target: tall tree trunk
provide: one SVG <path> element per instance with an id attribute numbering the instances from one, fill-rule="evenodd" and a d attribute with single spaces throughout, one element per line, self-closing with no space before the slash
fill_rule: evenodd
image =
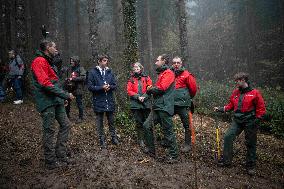
<path id="1" fill-rule="evenodd" d="M 15 27 L 16 23 L 15 25 L 16 19 L 16 0 L 11 0 L 10 2 L 9 0 L 10 7 L 10 11 L 9 9 L 10 15 L 10 25 L 9 23 L 10 27 L 10 48 L 15 48 L 16 44 L 16 29 Z"/>
<path id="2" fill-rule="evenodd" d="M 138 60 L 138 50 L 137 37 L 136 18 L 136 0 L 122 0 L 123 12 L 124 30 L 124 34 L 126 42 L 126 48 L 124 52 L 124 61 L 126 66 L 130 66 L 130 65 Z"/>
<path id="3" fill-rule="evenodd" d="M 124 35 L 126 43 L 126 47 L 124 51 L 124 54 L 123 59 L 124 57 L 123 63 L 120 67 L 121 71 L 118 73 L 121 73 L 117 76 L 117 80 L 119 80 L 119 90 L 117 90 L 118 103 L 123 110 L 125 107 L 126 96 L 124 88 L 125 84 L 127 81 L 130 69 L 132 63 L 134 63 L 139 60 L 138 59 L 138 48 L 137 39 L 136 18 L 136 0 L 122 0 L 123 13 L 124 29 Z"/>
<path id="4" fill-rule="evenodd" d="M 80 17 L 80 0 L 76 0 L 75 3 L 76 15 L 76 19 L 77 25 L 76 23 L 77 29 L 77 52 L 80 57 L 81 57 L 81 32 Z"/>
<path id="5" fill-rule="evenodd" d="M 90 26 L 90 39 L 91 49 L 92 57 L 93 61 L 96 61 L 98 56 L 98 24 L 97 13 L 97 9 L 96 4 L 97 6 L 97 0 L 89 0 L 88 3 L 89 22 Z"/>
<path id="6" fill-rule="evenodd" d="M 48 31 L 50 32 L 49 35 L 53 40 L 57 42 L 59 39 L 58 40 L 59 29 L 59 25 L 58 10 L 59 4 L 58 0 L 48 0 L 47 8 L 48 16 Z"/>
<path id="7" fill-rule="evenodd" d="M 25 13 L 27 27 L 25 28 L 27 28 L 26 33 L 26 39 L 27 41 L 26 46 L 27 50 L 28 54 L 27 52 L 26 62 L 29 63 L 31 62 L 33 50 L 32 47 L 32 35 L 31 18 L 31 4 L 30 0 L 26 0 L 25 3 L 25 8 L 26 6 L 25 10 L 26 14 Z"/>
<path id="8" fill-rule="evenodd" d="M 1 18 L 0 16 L 1 21 L 0 30 L 0 42 L 1 40 L 0 47 L 0 58 L 2 61 L 2 63 L 4 63 L 8 61 L 8 52 L 9 48 L 12 48 L 8 45 L 11 43 L 11 30 L 10 25 L 11 27 L 9 10 L 11 6 L 11 2 L 5 1 L 4 1 L 0 8 L 1 8 L 0 12 Z"/>
<path id="9" fill-rule="evenodd" d="M 69 42 L 69 31 L 68 26 L 69 28 L 68 19 L 68 9 L 69 3 L 68 3 L 69 1 L 68 0 L 64 0 L 64 51 L 63 56 L 66 63 L 66 60 L 70 57 L 69 52 L 70 45 Z"/>
<path id="10" fill-rule="evenodd" d="M 178 0 L 177 4 L 178 12 L 179 31 L 180 33 L 180 41 L 181 55 L 183 59 L 184 63 L 185 62 L 189 60 L 188 47 L 188 41 L 187 32 L 186 19 L 185 0 Z M 188 65 L 187 63 L 186 65 Z"/>
<path id="11" fill-rule="evenodd" d="M 113 13 L 112 18 L 112 22 L 114 26 L 115 42 L 115 47 L 114 58 L 117 62 L 121 62 L 121 56 L 124 48 L 123 27 L 122 7 L 121 1 L 122 0 L 112 0 Z"/>
<path id="12" fill-rule="evenodd" d="M 150 11 L 149 0 L 145 0 L 145 6 L 144 10 L 146 11 L 147 29 L 147 43 L 149 56 L 148 60 L 149 68 L 149 74 L 153 77 L 154 70 L 153 65 L 153 52 L 152 35 L 152 30 L 151 23 L 152 25 L 151 20 Z"/>
<path id="13" fill-rule="evenodd" d="M 21 54 L 22 57 L 25 58 L 26 52 L 27 35 L 26 34 L 27 28 L 26 24 L 25 9 L 25 1 L 23 0 L 17 0 L 15 5 L 16 7 L 15 22 L 16 38 L 16 48 L 19 54 Z"/>

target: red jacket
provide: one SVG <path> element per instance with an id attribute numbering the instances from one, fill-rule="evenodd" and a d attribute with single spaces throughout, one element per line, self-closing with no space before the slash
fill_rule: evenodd
<path id="1" fill-rule="evenodd" d="M 176 89 L 183 88 L 188 88 L 189 90 L 190 96 L 193 97 L 196 95 L 197 90 L 196 81 L 194 77 L 191 73 L 186 70 L 181 73 L 182 74 L 176 75 L 175 82 L 175 87 Z"/>
<path id="2" fill-rule="evenodd" d="M 38 83 L 44 87 L 52 87 L 54 86 L 52 82 L 50 81 L 58 81 L 58 78 L 55 72 L 50 65 L 46 59 L 42 57 L 39 57 L 35 58 L 31 65 L 32 72 L 33 72 L 36 77 Z"/>
<path id="3" fill-rule="evenodd" d="M 258 90 L 254 89 L 252 90 L 247 92 L 243 94 L 242 102 L 241 103 L 241 107 L 240 111 L 243 113 L 250 112 L 254 110 L 255 110 L 256 119 L 257 118 L 259 118 L 263 116 L 266 112 L 265 104 L 263 98 Z M 224 106 L 224 111 L 234 110 L 234 112 L 236 112 L 238 108 L 238 104 L 241 94 L 240 90 L 239 89 L 235 89 L 232 94 L 231 96 L 228 104 Z"/>
<path id="4" fill-rule="evenodd" d="M 159 74 L 158 77 L 157 81 L 155 85 L 155 87 L 156 87 L 160 90 L 165 91 L 170 87 L 172 83 L 174 83 L 175 79 L 175 75 L 174 72 L 169 69 L 168 69 L 164 71 Z"/>
<path id="5" fill-rule="evenodd" d="M 127 92 L 129 96 L 133 96 L 138 94 L 138 78 L 133 76 L 128 80 L 127 87 Z M 146 93 L 147 89 L 147 86 L 152 86 L 152 81 L 150 77 L 148 76 L 144 77 L 141 77 L 142 87 L 142 92 L 143 94 Z"/>

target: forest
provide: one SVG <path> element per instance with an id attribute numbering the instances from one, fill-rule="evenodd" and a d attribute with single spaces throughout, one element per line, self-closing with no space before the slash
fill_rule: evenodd
<path id="1" fill-rule="evenodd" d="M 0 155 L 0 188 L 283 188 L 284 184 L 284 69 L 284 0 L 41 0 L 1 0 L 0 19 L 0 85 L 5 92 L 5 99 L 0 102 Z M 81 65 L 88 71 L 97 65 L 99 55 L 106 54 L 109 58 L 108 66 L 113 70 L 117 80 L 117 88 L 114 94 L 116 110 L 114 120 L 120 142 L 118 146 L 110 145 L 107 151 L 101 151 L 98 145 L 95 117 L 92 107 L 92 95 L 85 86 L 83 100 L 85 112 L 85 121 L 77 125 L 70 119 L 72 125 L 68 145 L 76 164 L 66 168 L 53 171 L 45 170 L 42 146 L 42 136 L 41 117 L 37 111 L 34 102 L 31 65 L 39 48 L 40 41 L 46 37 L 54 41 L 62 59 L 61 63 L 57 65 L 58 70 L 69 66 L 70 57 L 79 56 Z M 180 159 L 177 164 L 169 165 L 144 155 L 136 143 L 135 124 L 130 108 L 130 99 L 125 88 L 131 73 L 131 67 L 136 62 L 140 62 L 154 82 L 157 78 L 155 63 L 158 56 L 165 53 L 172 59 L 176 56 L 182 57 L 185 68 L 196 77 L 197 85 L 197 93 L 193 100 L 195 107 L 193 119 L 196 135 L 196 153 L 180 153 Z M 217 168 L 214 153 L 217 147 L 215 126 L 219 125 L 222 146 L 224 133 L 231 124 L 233 113 L 220 114 L 213 111 L 213 107 L 226 105 L 235 86 L 233 75 L 239 72 L 246 72 L 253 87 L 260 91 L 264 99 L 267 113 L 272 117 L 271 121 L 260 123 L 258 134 L 256 175 L 247 176 L 242 165 L 246 155 L 245 138 L 243 133 L 235 139 L 233 168 Z M 8 52 L 13 48 L 22 59 L 25 65 L 24 78 L 24 104 L 13 105 L 15 91 L 11 90 L 7 81 L 9 58 Z M 179 116 L 173 116 L 174 127 L 179 147 L 183 141 L 183 128 Z M 161 127 L 155 127 L 157 155 L 166 153 L 159 143 Z M 77 113 L 75 102 L 72 101 L 71 117 L 75 117 Z"/>

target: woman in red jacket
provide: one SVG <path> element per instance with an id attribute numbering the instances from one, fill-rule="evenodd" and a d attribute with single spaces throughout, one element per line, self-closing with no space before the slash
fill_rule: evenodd
<path id="1" fill-rule="evenodd" d="M 134 62 L 132 69 L 133 71 L 130 78 L 127 83 L 127 92 L 130 98 L 130 108 L 133 114 L 134 118 L 136 122 L 136 127 L 138 142 L 140 146 L 140 147 L 144 148 L 144 133 L 143 124 L 150 112 L 150 106 L 151 106 L 150 102 L 149 97 L 146 93 L 147 89 L 147 86 L 151 86 L 152 85 L 152 81 L 150 77 L 144 74 L 144 69 L 142 65 L 138 62 L 136 62 L 135 64 Z"/>
<path id="2" fill-rule="evenodd" d="M 253 175 L 255 172 L 256 154 L 257 132 L 258 127 L 257 123 L 261 120 L 267 120 L 266 110 L 264 101 L 262 96 L 259 91 L 250 87 L 248 80 L 248 74 L 241 72 L 234 76 L 235 81 L 238 88 L 234 90 L 231 96 L 228 104 L 223 107 L 214 107 L 214 111 L 225 112 L 232 110 L 234 111 L 233 121 L 231 126 L 226 132 L 224 138 L 223 158 L 218 164 L 219 166 L 223 166 L 227 167 L 231 166 L 232 162 L 233 154 L 233 142 L 238 135 L 243 131 L 245 132 L 245 137 L 247 150 L 246 161 L 246 167 L 249 175 Z"/>

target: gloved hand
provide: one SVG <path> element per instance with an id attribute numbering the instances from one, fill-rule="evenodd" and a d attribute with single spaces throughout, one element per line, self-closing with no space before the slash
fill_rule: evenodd
<path id="1" fill-rule="evenodd" d="M 214 107 L 214 111 L 217 112 L 224 112 L 224 108 L 222 107 Z"/>

